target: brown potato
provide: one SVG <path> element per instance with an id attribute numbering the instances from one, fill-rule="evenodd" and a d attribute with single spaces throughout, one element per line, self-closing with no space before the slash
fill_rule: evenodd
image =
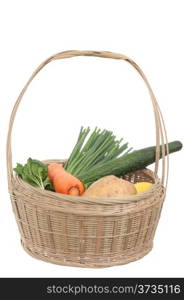
<path id="1" fill-rule="evenodd" d="M 95 182 L 84 192 L 83 196 L 100 198 L 98 197 L 107 198 L 119 198 L 123 196 L 124 195 L 132 195 L 137 193 L 136 189 L 134 185 L 128 181 L 124 180 L 113 175 L 109 175 L 101 178 Z"/>

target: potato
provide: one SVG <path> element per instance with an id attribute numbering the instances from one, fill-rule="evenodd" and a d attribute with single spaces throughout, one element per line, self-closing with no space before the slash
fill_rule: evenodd
<path id="1" fill-rule="evenodd" d="M 124 195 L 132 195 L 137 193 L 135 186 L 131 183 L 127 181 L 117 177 L 113 175 L 109 175 L 101 178 L 95 182 L 84 192 L 83 196 L 101 198 L 99 197 L 108 198 L 112 197 L 115 198 L 119 198 L 123 196 Z"/>

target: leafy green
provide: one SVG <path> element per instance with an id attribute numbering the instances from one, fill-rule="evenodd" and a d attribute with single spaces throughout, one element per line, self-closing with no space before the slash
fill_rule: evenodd
<path id="1" fill-rule="evenodd" d="M 41 161 L 30 158 L 29 158 L 24 166 L 18 162 L 16 168 L 14 168 L 14 171 L 25 181 L 34 186 L 37 186 L 43 189 L 54 190 L 51 182 L 49 178 L 48 177 L 48 166 L 41 162 Z"/>
<path id="2" fill-rule="evenodd" d="M 22 176 L 23 170 L 23 165 L 19 163 L 18 162 L 16 168 L 14 168 L 14 170 L 18 175 Z"/>
<path id="3" fill-rule="evenodd" d="M 55 191 L 51 180 L 47 177 L 44 182 L 44 186 L 46 190 L 49 190 L 54 192 Z"/>

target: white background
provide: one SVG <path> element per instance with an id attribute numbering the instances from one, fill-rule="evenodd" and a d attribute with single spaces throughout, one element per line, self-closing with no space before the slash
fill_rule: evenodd
<path id="1" fill-rule="evenodd" d="M 1 167 L 0 176 L 0 277 L 6 277 L 143 277 L 184 276 L 184 264 L 183 255 L 184 251 L 183 234 L 184 222 L 183 213 L 184 209 L 183 188 L 183 151 L 171 155 L 168 192 L 155 238 L 153 250 L 141 260 L 122 266 L 118 266 L 105 269 L 85 269 L 53 265 L 32 258 L 25 253 L 21 247 L 19 234 L 12 210 L 7 188 L 5 148 L 9 116 L 14 103 L 21 89 L 32 72 L 44 59 L 57 52 L 74 49 L 85 50 L 106 50 L 122 53 L 131 57 L 141 66 L 148 78 L 160 104 L 167 127 L 169 141 L 183 139 L 183 100 L 184 96 L 183 85 L 184 54 L 183 35 L 184 22 L 183 13 L 183 1 L 131 0 L 72 1 L 68 0 L 12 1 L 1 1 L 0 14 L 0 84 L 0 163 Z M 39 159 L 66 158 L 72 147 L 81 125 L 112 129 L 118 137 L 124 137 L 135 149 L 155 144 L 154 120 L 151 103 L 145 86 L 134 69 L 125 62 L 87 57 L 81 57 L 57 61 L 47 66 L 37 77 L 26 94 L 18 112 L 13 133 L 13 163 L 24 162 L 29 156 Z"/>

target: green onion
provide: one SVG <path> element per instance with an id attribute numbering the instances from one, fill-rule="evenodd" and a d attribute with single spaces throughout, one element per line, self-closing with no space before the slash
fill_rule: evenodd
<path id="1" fill-rule="evenodd" d="M 119 158 L 124 156 L 128 152 L 130 152 L 131 148 L 127 150 L 128 146 L 128 143 L 122 144 L 123 139 L 117 140 L 115 136 L 112 131 L 102 130 L 96 127 L 91 134 L 89 127 L 85 128 L 81 127 L 79 135 L 76 143 L 67 162 L 66 162 L 64 166 L 66 170 L 75 176 L 82 180 L 86 187 L 93 183 L 100 174 L 100 177 L 104 176 L 111 171 L 111 162 L 114 166 L 114 161 Z M 103 176 L 103 167 L 104 165 L 109 167 L 109 171 L 108 173 L 105 167 L 105 173 Z M 96 173 L 97 170 L 97 176 L 93 173 L 93 169 Z"/>

